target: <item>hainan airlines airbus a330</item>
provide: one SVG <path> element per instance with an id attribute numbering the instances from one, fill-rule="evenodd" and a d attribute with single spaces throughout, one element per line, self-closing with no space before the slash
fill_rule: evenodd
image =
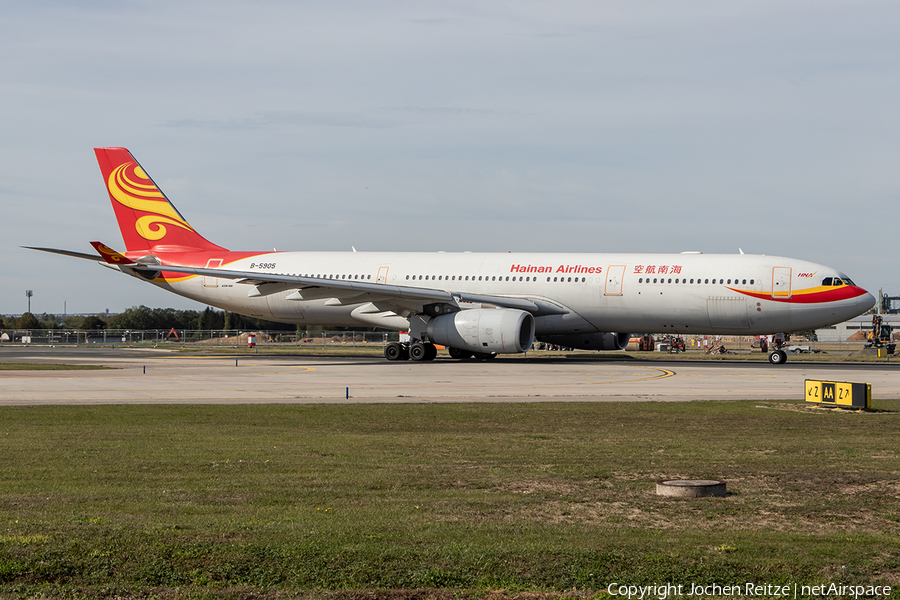
<path id="1" fill-rule="evenodd" d="M 454 358 L 490 358 L 499 353 L 523 353 L 536 340 L 582 349 L 623 350 L 632 333 L 768 335 L 825 327 L 854 317 L 874 306 L 875 298 L 834 268 L 801 260 L 763 255 L 633 254 L 306 252 L 234 252 L 212 243 L 196 232 L 125 148 L 99 148 L 94 150 L 124 239 L 125 251 L 120 253 L 99 242 L 91 242 L 99 255 L 45 248 L 36 249 L 90 259 L 190 299 L 241 314 L 287 323 L 342 326 L 370 326 L 409 332 L 411 343 L 391 343 L 384 348 L 387 360 L 433 360 L 436 355 L 435 344 L 445 345 Z M 785 352 L 778 347 L 768 356 L 773 365 L 785 362 Z"/>

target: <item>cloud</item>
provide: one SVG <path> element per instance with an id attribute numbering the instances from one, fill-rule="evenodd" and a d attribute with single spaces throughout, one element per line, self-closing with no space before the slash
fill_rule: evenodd
<path id="1" fill-rule="evenodd" d="M 846 225 L 864 221 L 859 207 L 869 207 L 887 224 L 900 217 L 899 119 L 894 100 L 900 92 L 900 38 L 894 33 L 900 7 L 881 2 L 624 2 L 371 3 L 226 2 L 32 2 L 10 5 L 0 49 L 4 110 L 0 117 L 0 182 L 6 235 L 16 259 L 2 263 L 5 277 L 38 290 L 46 283 L 85 307 L 97 299 L 92 284 L 101 287 L 113 310 L 144 303 L 148 286 L 86 267 L 76 275 L 64 257 L 41 257 L 13 249 L 20 244 L 80 248 L 90 239 L 120 240 L 91 150 L 94 145 L 128 145 L 186 214 L 209 238 L 237 248 L 347 249 L 349 242 L 370 249 L 412 250 L 677 251 L 686 247 L 711 252 L 745 250 L 815 259 L 844 269 L 868 288 L 900 291 L 900 278 L 887 256 L 859 254 Z M 20 304 L 20 292 L 0 289 L 0 313 Z M 161 295 L 177 307 L 196 306 L 187 300 Z"/>

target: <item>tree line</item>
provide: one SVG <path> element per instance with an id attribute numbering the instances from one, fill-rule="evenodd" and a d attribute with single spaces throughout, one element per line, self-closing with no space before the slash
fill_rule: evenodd
<path id="1" fill-rule="evenodd" d="M 144 330 L 164 329 L 189 330 L 295 330 L 295 325 L 274 322 L 219 310 L 208 307 L 202 311 L 167 308 L 151 308 L 141 305 L 112 316 L 102 314 L 87 316 L 66 316 L 62 322 L 55 315 L 45 313 L 39 316 L 27 312 L 17 318 L 0 316 L 0 329 L 36 330 L 43 329 L 99 330 L 107 329 Z"/>

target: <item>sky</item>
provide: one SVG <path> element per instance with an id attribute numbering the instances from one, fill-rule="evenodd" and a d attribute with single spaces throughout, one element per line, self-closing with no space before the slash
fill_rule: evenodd
<path id="1" fill-rule="evenodd" d="M 136 305 L 200 310 L 204 306 L 86 261 L 22 249 L 26 244 L 92 252 L 92 239 L 120 249 L 123 245 L 92 147 L 127 146 L 192 226 L 211 241 L 233 250 L 311 250 L 472 251 L 757 253 L 807 259 L 840 269 L 868 290 L 900 295 L 894 231 L 900 214 L 900 3 L 885 1 L 602 1 L 266 1 L 0 1 L 0 224 L 0 315 L 26 311 L 28 290 L 34 314 L 117 312 Z"/>

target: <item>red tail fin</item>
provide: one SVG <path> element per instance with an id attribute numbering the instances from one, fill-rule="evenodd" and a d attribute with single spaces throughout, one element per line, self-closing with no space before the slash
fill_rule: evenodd
<path id="1" fill-rule="evenodd" d="M 143 252 L 226 250 L 205 239 L 192 228 L 128 151 L 124 148 L 95 148 L 95 153 L 114 209 L 127 251 Z"/>

